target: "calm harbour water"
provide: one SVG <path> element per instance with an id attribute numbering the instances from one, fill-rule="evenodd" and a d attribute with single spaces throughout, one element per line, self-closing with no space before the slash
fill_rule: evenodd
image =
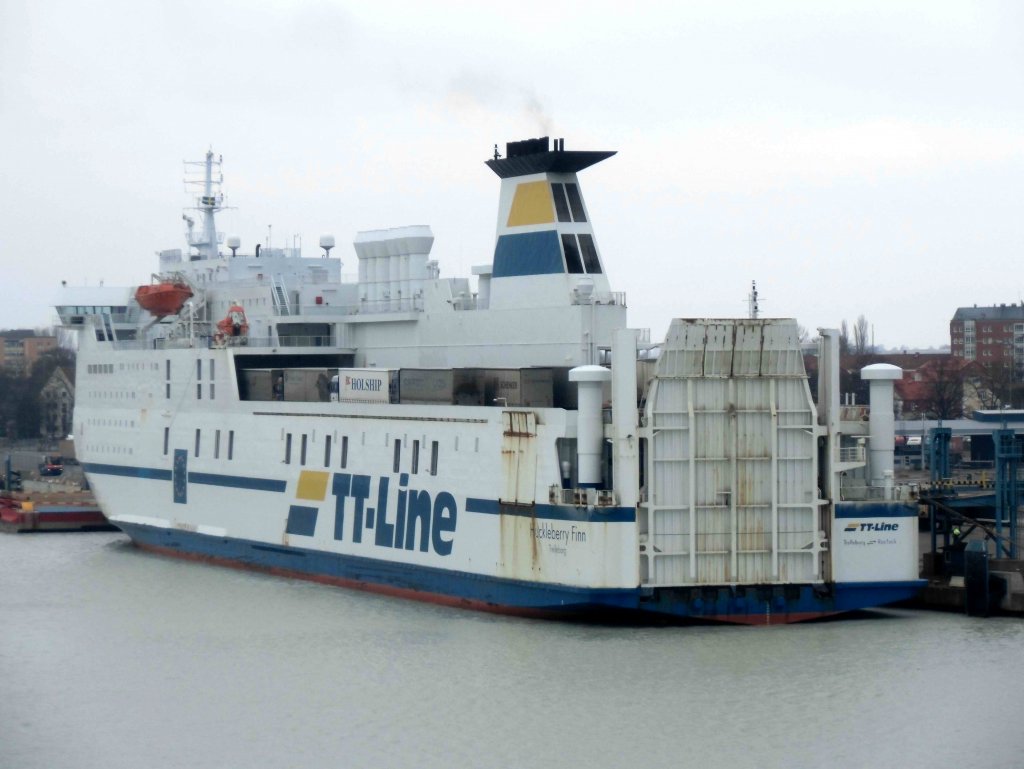
<path id="1" fill-rule="evenodd" d="M 844 621 L 780 627 L 620 627 L 526 620 L 462 611 L 160 557 L 134 549 L 121 534 L 0 535 L 0 767 L 7 769 L 217 767 L 759 767 L 1024 767 L 1024 622 L 891 609 Z"/>

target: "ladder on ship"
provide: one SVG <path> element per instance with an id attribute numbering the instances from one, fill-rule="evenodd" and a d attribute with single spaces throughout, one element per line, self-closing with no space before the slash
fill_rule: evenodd
<path id="1" fill-rule="evenodd" d="M 287 316 L 291 315 L 287 292 L 284 283 L 283 276 L 279 275 L 273 276 L 272 274 L 271 278 L 273 299 L 274 305 L 278 315 Z"/>

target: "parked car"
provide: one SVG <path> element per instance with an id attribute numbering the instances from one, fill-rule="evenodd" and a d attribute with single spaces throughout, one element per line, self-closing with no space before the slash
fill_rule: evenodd
<path id="1" fill-rule="evenodd" d="M 60 476 L 63 471 L 63 458 L 59 455 L 44 455 L 42 461 L 39 465 L 39 472 L 41 476 Z"/>

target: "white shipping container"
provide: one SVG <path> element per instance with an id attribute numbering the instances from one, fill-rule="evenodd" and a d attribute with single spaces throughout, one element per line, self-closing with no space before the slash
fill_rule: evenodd
<path id="1" fill-rule="evenodd" d="M 331 402 L 390 403 L 396 372 L 391 370 L 371 368 L 373 369 L 339 369 L 338 374 L 333 377 L 331 383 Z"/>

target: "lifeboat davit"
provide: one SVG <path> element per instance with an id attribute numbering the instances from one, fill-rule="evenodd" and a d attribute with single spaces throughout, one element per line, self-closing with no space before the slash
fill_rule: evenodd
<path id="1" fill-rule="evenodd" d="M 155 316 L 160 317 L 177 314 L 181 309 L 186 301 L 194 295 L 191 289 L 187 284 L 180 281 L 165 281 L 149 285 L 139 286 L 135 293 L 136 300 L 140 306 Z"/>

